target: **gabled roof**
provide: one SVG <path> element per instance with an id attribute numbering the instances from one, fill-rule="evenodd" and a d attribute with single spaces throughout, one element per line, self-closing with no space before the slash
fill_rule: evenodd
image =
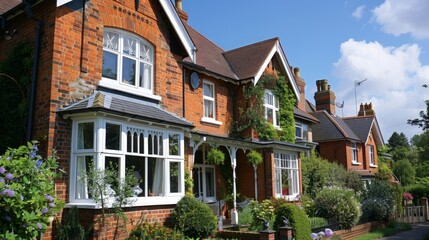
<path id="1" fill-rule="evenodd" d="M 185 27 L 191 37 L 197 48 L 195 64 L 203 70 L 220 75 L 233 81 L 248 80 L 252 80 L 255 85 L 258 82 L 269 62 L 275 57 L 277 58 L 285 73 L 285 77 L 290 80 L 290 83 L 297 99 L 299 100 L 299 91 L 296 82 L 278 38 L 274 38 L 252 44 L 228 51 L 222 49 L 197 31 L 185 23 Z M 185 63 L 190 61 L 189 59 L 185 59 Z"/>
<path id="2" fill-rule="evenodd" d="M 144 99 L 132 97 L 101 90 L 82 100 L 72 104 L 57 111 L 61 114 L 70 114 L 88 112 L 100 112 L 109 113 L 115 115 L 130 117 L 143 120 L 170 125 L 174 125 L 184 127 L 193 127 L 193 124 L 185 119 L 177 116 L 163 109 L 157 104 L 148 101 Z"/>
<path id="3" fill-rule="evenodd" d="M 318 142 L 336 141 L 341 140 L 361 141 L 359 138 L 346 123 L 340 117 L 330 114 L 324 110 L 322 111 L 318 111 L 310 113 L 312 115 L 317 118 L 320 122 L 313 126 L 313 141 Z"/>
<path id="4" fill-rule="evenodd" d="M 371 115 L 372 116 L 363 116 L 351 117 L 343 118 L 344 120 L 357 135 L 361 141 L 366 143 L 367 142 L 372 130 L 374 135 L 375 139 L 374 139 L 377 145 L 380 146 L 384 145 L 384 141 L 382 137 L 380 129 L 377 122 L 376 117 Z"/>

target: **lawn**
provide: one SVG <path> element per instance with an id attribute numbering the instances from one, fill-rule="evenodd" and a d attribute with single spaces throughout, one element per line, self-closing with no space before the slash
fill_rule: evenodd
<path id="1" fill-rule="evenodd" d="M 411 229 L 411 225 L 410 224 L 402 223 L 395 223 L 397 224 L 393 226 L 390 224 L 386 227 L 385 228 L 377 229 L 369 233 L 356 238 L 355 240 L 370 240 L 379 239 L 386 236 L 390 236 L 402 231 L 406 231 Z"/>

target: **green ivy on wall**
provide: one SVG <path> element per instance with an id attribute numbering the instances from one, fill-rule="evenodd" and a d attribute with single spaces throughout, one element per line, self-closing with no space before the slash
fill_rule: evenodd
<path id="1" fill-rule="evenodd" d="M 295 124 L 293 112 L 296 101 L 294 95 L 287 85 L 286 80 L 284 76 L 277 76 L 264 74 L 257 85 L 250 84 L 249 86 L 244 87 L 243 94 L 246 103 L 246 107 L 240 109 L 240 118 L 232 126 L 231 137 L 242 138 L 244 132 L 248 129 L 255 129 L 257 132 L 260 140 L 279 140 L 294 143 L 295 139 Z M 273 125 L 265 120 L 264 97 L 264 89 L 271 89 L 276 97 L 279 99 L 279 112 L 280 126 L 281 130 L 276 129 Z"/>

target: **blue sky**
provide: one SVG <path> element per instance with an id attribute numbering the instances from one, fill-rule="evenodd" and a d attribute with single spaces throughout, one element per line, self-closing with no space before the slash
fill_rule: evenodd
<path id="1" fill-rule="evenodd" d="M 279 37 L 290 65 L 300 68 L 301 75 L 306 81 L 306 97 L 314 103 L 315 81 L 319 79 L 327 79 L 337 97 L 336 101 L 345 103 L 343 109 L 337 109 L 337 115 L 351 116 L 356 114 L 355 109 L 354 81 L 368 79 L 361 86 L 357 87 L 357 103 L 372 102 L 386 143 L 394 131 L 403 132 L 410 138 L 416 134 L 421 133 L 420 129 L 406 124 L 406 120 L 417 117 L 419 112 L 425 108 L 424 100 L 429 99 L 429 89 L 421 88 L 422 84 L 429 82 L 429 0 L 377 0 L 367 1 L 359 0 L 349 1 L 272 0 L 267 1 L 245 0 L 235 0 L 197 1 L 183 0 L 183 8 L 189 15 L 188 23 L 223 49 L 228 50 L 243 46 L 274 37 Z"/>

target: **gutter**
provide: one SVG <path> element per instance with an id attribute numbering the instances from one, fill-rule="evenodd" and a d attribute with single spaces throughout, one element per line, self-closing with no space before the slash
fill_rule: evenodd
<path id="1" fill-rule="evenodd" d="M 44 22 L 34 16 L 31 9 L 31 5 L 30 0 L 23 0 L 24 11 L 28 18 L 34 21 L 36 24 L 35 36 L 34 55 L 32 70 L 30 94 L 28 104 L 28 115 L 27 128 L 26 141 L 31 141 L 33 136 L 34 114 L 35 98 L 37 78 L 39 62 L 40 44 L 43 26 L 44 26 Z"/>

